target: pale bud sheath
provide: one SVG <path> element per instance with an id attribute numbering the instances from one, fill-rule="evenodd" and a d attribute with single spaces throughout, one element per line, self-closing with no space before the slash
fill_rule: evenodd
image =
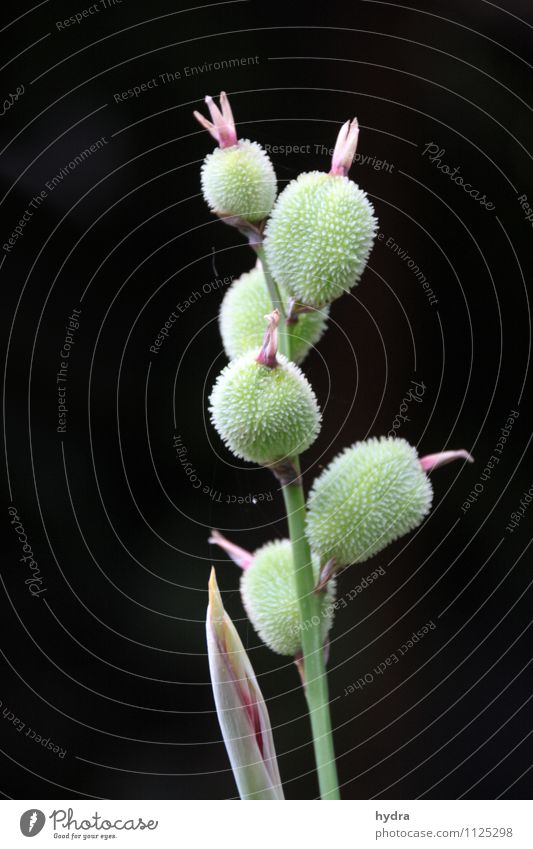
<path id="1" fill-rule="evenodd" d="M 223 606 L 214 571 L 212 570 L 209 585 L 209 601 L 206 626 L 209 666 L 218 719 L 241 800 L 283 800 L 284 798 L 268 712 L 254 672 L 236 629 Z"/>

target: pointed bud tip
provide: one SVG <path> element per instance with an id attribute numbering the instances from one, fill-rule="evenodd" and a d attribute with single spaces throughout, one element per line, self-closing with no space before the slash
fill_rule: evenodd
<path id="1" fill-rule="evenodd" d="M 210 673 L 217 715 L 221 730 L 241 799 L 284 799 L 268 712 L 254 672 L 241 640 L 230 618 L 224 609 L 217 586 L 214 568 L 209 578 L 210 603 L 207 616 L 207 645 Z"/>
<path id="2" fill-rule="evenodd" d="M 216 625 L 223 621 L 225 613 L 217 581 L 214 566 L 211 569 L 208 585 L 209 602 L 208 615 L 208 622 L 209 618 Z"/>

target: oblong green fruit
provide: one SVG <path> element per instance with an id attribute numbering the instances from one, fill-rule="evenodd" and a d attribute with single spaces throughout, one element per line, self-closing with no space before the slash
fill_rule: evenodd
<path id="1" fill-rule="evenodd" d="M 237 144 L 229 147 L 217 148 L 205 157 L 201 172 L 201 181 L 204 197 L 212 211 L 222 216 L 236 216 L 250 222 L 262 221 L 271 211 L 276 196 L 277 186 L 276 177 L 270 158 L 258 143 L 240 139 Z"/>
<path id="2" fill-rule="evenodd" d="M 246 612 L 255 630 L 268 647 L 281 655 L 294 656 L 301 651 L 302 627 L 300 620 L 298 601 L 295 584 L 292 552 L 290 540 L 286 539 L 269 542 L 254 553 L 253 564 L 243 572 L 241 579 L 241 595 Z M 333 603 L 335 599 L 335 579 L 328 581 L 326 590 L 321 593 L 320 625 L 323 640 L 325 640 L 333 621 Z M 319 567 L 319 559 L 314 556 L 312 561 L 315 580 L 318 581 Z M 318 627 L 318 622 L 303 623 L 303 628 Z"/>
<path id="3" fill-rule="evenodd" d="M 265 250 L 271 270 L 276 280 L 300 303 L 320 307 L 338 298 L 357 283 L 366 265 L 377 228 L 377 219 L 365 192 L 347 177 L 315 171 L 302 174 L 288 185 L 278 197 L 265 232 Z"/>
<path id="4" fill-rule="evenodd" d="M 219 320 L 220 330 L 225 351 L 229 359 L 235 359 L 251 349 L 256 349 L 261 346 L 265 330 L 265 315 L 273 309 L 263 271 L 258 267 L 236 279 L 227 291 L 220 307 Z M 288 332 L 291 342 L 292 361 L 301 363 L 309 351 L 319 340 L 325 331 L 329 308 L 325 308 L 301 314 L 296 323 L 288 326 Z M 280 295 L 286 308 L 288 303 L 287 293 L 280 287 Z"/>
<path id="5" fill-rule="evenodd" d="M 316 397 L 309 383 L 299 368 L 283 356 L 278 354 L 278 366 L 273 368 L 256 362 L 257 351 L 250 351 L 227 365 L 217 378 L 210 397 L 211 420 L 217 431 L 230 450 L 238 457 L 251 462 L 267 465 L 303 452 L 313 443 L 319 432 L 321 417 Z"/>
<path id="6" fill-rule="evenodd" d="M 339 454 L 314 482 L 309 496 L 306 533 L 312 549 L 320 556 L 322 563 L 335 556 L 337 567 L 365 561 L 383 549 L 390 543 L 418 526 L 429 511 L 433 493 L 431 484 L 421 465 L 416 449 L 403 439 L 380 437 L 356 443 Z"/>

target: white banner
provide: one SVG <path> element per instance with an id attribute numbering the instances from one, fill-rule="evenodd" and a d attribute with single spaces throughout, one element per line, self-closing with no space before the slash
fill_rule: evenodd
<path id="1" fill-rule="evenodd" d="M 243 804 L 233 801 L 173 801 L 169 800 L 71 801 L 9 800 L 0 803 L 1 846 L 10 849 L 21 846 L 45 847 L 77 844 L 98 846 L 182 848 L 211 847 L 215 849 L 284 849 L 292 847 L 353 847 L 357 849 L 378 846 L 419 848 L 434 847 L 511 847 L 515 849 L 533 849 L 533 829 L 530 819 L 530 803 L 526 801 L 344 801 L 324 810 L 323 803 L 316 801 L 275 802 L 259 811 L 257 805 L 269 804 L 259 802 Z M 35 844 L 27 843 L 34 837 Z"/>

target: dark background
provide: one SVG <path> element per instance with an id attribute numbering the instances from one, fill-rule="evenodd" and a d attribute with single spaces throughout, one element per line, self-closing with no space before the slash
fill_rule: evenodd
<path id="1" fill-rule="evenodd" d="M 13 798 L 225 798 L 236 793 L 213 706 L 204 645 L 208 571 L 214 562 L 226 606 L 238 626 L 267 699 L 287 798 L 307 798 L 317 793 L 305 706 L 294 666 L 262 646 L 242 613 L 236 568 L 207 544 L 209 527 L 218 527 L 247 549 L 286 533 L 282 501 L 269 472 L 234 462 L 206 419 L 206 394 L 225 360 L 215 319 L 224 291 L 213 282 L 250 269 L 254 259 L 238 234 L 211 217 L 199 191 L 200 162 L 213 143 L 191 118 L 205 94 L 229 91 L 241 136 L 276 145 L 311 144 L 310 154 L 272 155 L 281 187 L 303 170 L 328 169 L 328 159 L 314 145 L 332 146 L 341 122 L 357 114 L 362 127 L 358 152 L 390 162 L 388 171 L 357 163 L 350 173 L 374 201 L 382 232 L 360 286 L 333 306 L 330 330 L 303 366 L 324 408 L 324 430 L 305 458 L 305 484 L 343 447 L 357 439 L 388 432 L 413 379 L 427 387 L 398 432 L 425 453 L 464 446 L 475 455 L 476 465 L 456 464 L 434 473 L 434 511 L 419 531 L 340 577 L 341 596 L 380 564 L 387 573 L 336 615 L 329 667 L 338 764 L 344 798 L 527 798 L 531 793 L 531 600 L 530 507 L 512 533 L 506 527 L 533 481 L 527 396 L 530 344 L 531 229 L 517 199 L 524 193 L 533 201 L 531 140 L 532 17 L 528 2 L 449 1 L 399 5 L 382 2 L 232 2 L 181 9 L 174 3 L 125 0 L 61 32 L 55 22 L 91 5 L 51 1 L 38 4 L 3 3 L 1 100 L 24 84 L 25 94 L 0 118 L 1 242 L 5 243 L 30 201 L 72 158 L 103 135 L 108 142 L 50 192 L 0 266 L 8 465 L 3 490 L 5 543 L 1 569 L 1 793 Z M 56 371 L 71 309 L 82 309 L 69 369 L 67 433 L 57 434 Z M 38 561 L 46 593 L 32 599 L 8 510 L 15 504 Z M 430 619 L 438 626 L 384 675 L 350 696 L 344 688 L 371 671 Z M 421 154 L 430 141 L 445 150 L 442 159 L 496 205 L 489 212 Z M 468 511 L 461 508 L 481 477 L 511 410 L 519 413 L 497 465 Z M 179 318 L 157 357 L 148 350 L 171 311 L 197 290 L 202 294 Z M 428 278 L 439 303 L 431 305 L 412 271 L 385 243 L 391 236 Z M 180 434 L 198 478 L 213 494 L 195 490 L 175 458 L 174 433 Z M 118 104 L 113 95 L 169 71 L 182 77 Z M 239 57 L 259 57 L 253 64 L 185 76 L 184 68 Z M 29 726 L 68 751 L 63 759 L 24 735 Z M 228 498 L 261 493 L 272 499 L 238 506 Z M 26 724 L 18 733 L 9 712 Z"/>

